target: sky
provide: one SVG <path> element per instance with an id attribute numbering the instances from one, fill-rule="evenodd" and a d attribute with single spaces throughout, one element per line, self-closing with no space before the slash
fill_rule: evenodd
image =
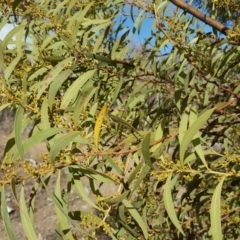
<path id="1" fill-rule="evenodd" d="M 146 39 L 150 37 L 152 33 L 152 30 L 156 29 L 154 25 L 154 18 L 149 16 L 151 15 L 149 14 L 148 13 L 149 18 L 145 18 L 145 19 L 142 24 L 140 34 L 139 34 L 136 32 L 132 39 L 133 43 L 140 46 L 144 43 L 144 39 Z M 198 26 L 203 28 L 203 31 L 206 32 L 211 32 L 212 30 L 212 28 L 210 26 L 206 25 L 202 22 L 200 20 L 196 20 L 198 21 Z M 174 11 L 176 6 L 171 3 L 169 3 L 169 4 L 165 12 L 166 12 L 166 15 L 170 16 L 173 10 Z M 128 16 L 126 21 L 125 24 L 126 27 L 133 28 L 134 24 L 132 20 L 131 16 Z M 136 20 L 137 16 L 139 13 L 138 9 L 135 7 L 133 7 L 133 10 L 134 20 Z M 130 5 L 126 5 L 124 9 L 125 14 L 130 15 Z M 117 18 L 116 16 L 116 20 L 120 22 L 124 17 L 122 17 L 118 16 Z M 154 42 L 154 38 L 151 42 L 153 43 Z"/>
<path id="2" fill-rule="evenodd" d="M 9 31 L 13 29 L 15 27 L 11 24 L 6 24 L 0 31 L 0 39 L 3 40 Z"/>
<path id="3" fill-rule="evenodd" d="M 145 19 L 145 21 L 143 22 L 141 30 L 139 35 L 136 33 L 132 41 L 138 45 L 140 45 L 144 42 L 144 38 L 148 38 L 151 34 L 151 29 L 153 21 L 153 19 L 149 18 L 150 19 Z M 6 24 L 0 31 L 0 40 L 3 40 L 9 31 L 10 31 L 14 28 L 13 24 Z M 127 16 L 127 21 L 125 22 L 125 26 L 131 28 L 132 28 L 134 24 L 130 16 L 128 18 Z M 130 14 L 130 7 L 131 6 L 127 5 L 124 10 L 126 13 Z M 116 21 L 119 22 L 123 17 L 118 16 L 117 18 L 116 16 Z M 138 12 L 136 7 L 133 8 L 133 13 L 136 14 Z"/>
<path id="4" fill-rule="evenodd" d="M 151 36 L 151 33 L 152 25 L 154 30 L 153 21 L 155 20 L 152 18 L 146 18 L 143 22 L 141 28 L 139 35 L 137 32 L 136 32 L 132 39 L 131 39 L 134 45 L 141 46 L 144 41 L 144 39 L 146 39 Z M 3 40 L 6 35 L 14 26 L 11 24 L 6 24 L 0 31 L 0 39 Z M 125 24 L 126 27 L 133 28 L 134 24 L 130 16 L 129 16 L 128 16 L 126 21 Z M 167 10 L 170 14 L 172 10 L 173 11 L 175 7 L 174 5 L 170 3 L 167 9 Z M 129 14 L 130 15 L 130 5 L 126 5 L 124 9 L 125 14 Z M 136 16 L 138 15 L 138 9 L 135 7 L 133 7 L 133 10 L 134 20 L 136 20 Z M 116 16 L 116 21 L 119 22 L 126 17 L 119 16 L 117 18 Z M 206 32 L 213 30 L 208 26 L 206 26 L 205 29 Z M 199 21 L 199 24 L 204 24 Z"/>
<path id="5" fill-rule="evenodd" d="M 151 30 L 154 19 L 149 15 L 149 18 L 146 18 L 142 24 L 140 32 L 140 34 L 139 35 L 136 31 L 134 38 L 132 39 L 138 44 L 139 44 L 143 43 L 144 39 L 150 37 L 151 33 Z M 125 24 L 126 28 L 127 27 L 133 28 L 134 24 L 131 17 L 129 16 L 126 21 Z M 126 5 L 124 9 L 124 11 L 126 14 L 130 14 L 131 9 L 130 5 Z M 138 15 L 138 9 L 135 7 L 133 7 L 133 10 L 134 20 L 136 20 L 136 16 Z M 121 20 L 122 17 L 119 17 L 115 19 L 117 19 Z"/>

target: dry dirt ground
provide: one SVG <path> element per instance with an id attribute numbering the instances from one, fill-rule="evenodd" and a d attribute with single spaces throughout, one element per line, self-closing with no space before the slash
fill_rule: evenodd
<path id="1" fill-rule="evenodd" d="M 60 239 L 55 232 L 56 221 L 55 208 L 54 204 L 47 194 L 45 190 L 40 190 L 37 195 L 36 199 L 35 208 L 35 230 L 37 234 L 39 240 L 51 240 Z M 6 197 L 8 206 L 12 208 L 13 212 L 9 215 L 12 223 L 17 240 L 23 240 L 27 239 L 25 236 L 21 222 L 18 205 L 13 198 L 11 191 L 10 186 L 7 186 L 6 191 Z M 89 211 L 90 212 L 94 211 L 88 204 L 84 202 L 77 196 L 73 194 L 70 204 L 72 211 L 77 210 Z M 32 159 L 37 159 L 41 156 L 39 155 L 46 150 L 44 143 L 40 143 L 33 148 L 27 153 L 26 157 Z M 0 133 L 0 156 L 2 157 L 5 145 L 7 141 L 8 137 L 4 133 Z M 5 233 L 4 224 L 3 226 L 3 221 L 0 217 L 0 240 L 7 240 L 8 238 Z M 28 199 L 32 188 L 33 182 L 30 181 L 26 182 L 25 193 L 26 199 Z M 93 195 L 90 191 L 88 185 L 87 179 L 83 179 L 83 184 L 91 199 L 95 199 Z M 51 190 L 54 191 L 56 177 L 57 176 L 53 175 L 48 185 Z M 61 177 L 63 186 L 67 186 L 67 176 L 64 172 Z M 102 191 L 108 192 L 115 191 L 114 187 L 108 186 Z M 97 237 L 100 240 L 106 240 L 111 238 L 102 235 Z M 17 186 L 18 195 L 21 186 Z M 80 237 L 81 240 L 85 239 L 84 237 Z M 1 177 L 2 172 L 0 172 Z"/>

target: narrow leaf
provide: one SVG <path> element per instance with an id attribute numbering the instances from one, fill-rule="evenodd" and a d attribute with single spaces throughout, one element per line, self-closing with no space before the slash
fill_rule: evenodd
<path id="1" fill-rule="evenodd" d="M 77 19 L 79 22 L 82 22 L 82 20 L 90 9 L 94 3 L 94 1 L 92 2 L 90 2 L 81 12 Z"/>
<path id="2" fill-rule="evenodd" d="M 52 112 L 52 107 L 56 94 L 59 90 L 60 87 L 69 76 L 71 75 L 72 71 L 68 69 L 69 70 L 66 70 L 60 73 L 58 77 L 54 79 L 54 80 L 51 84 L 49 90 L 49 99 L 48 97 L 49 107 Z"/>
<path id="3" fill-rule="evenodd" d="M 126 198 L 127 198 L 128 194 L 129 196 L 130 191 L 126 191 L 120 195 L 116 197 L 113 197 L 112 199 L 112 197 L 105 200 L 107 203 L 115 204 L 119 204 L 120 203 Z"/>
<path id="4" fill-rule="evenodd" d="M 211 202 L 210 214 L 211 226 L 211 232 L 213 239 L 214 240 L 221 240 L 223 239 L 221 221 L 221 191 L 223 183 L 225 179 L 224 177 L 219 183 L 216 188 L 213 195 Z"/>
<path id="5" fill-rule="evenodd" d="M 207 121 L 215 109 L 216 108 L 212 108 L 203 113 L 190 127 L 184 135 L 182 139 L 182 141 L 180 145 L 180 161 L 183 166 L 184 160 L 184 156 L 187 149 L 190 143 L 193 139 L 196 134 L 200 129 Z"/>
<path id="6" fill-rule="evenodd" d="M 22 0 L 14 0 L 13 5 L 12 5 L 12 10 L 13 10 L 14 16 L 16 18 L 16 13 L 15 13 L 15 10 L 16 10 L 17 6 L 19 5 Z M 16 20 L 16 19 L 15 20 Z"/>
<path id="7" fill-rule="evenodd" d="M 14 125 L 15 140 L 16 144 L 19 154 L 22 159 L 24 158 L 24 152 L 22 142 L 21 136 L 22 134 L 22 123 L 24 112 L 24 108 L 27 101 L 27 99 L 26 97 L 23 101 L 21 106 L 19 106 L 19 107 L 16 114 Z"/>
<path id="8" fill-rule="evenodd" d="M 38 91 L 37 98 L 39 99 L 43 93 L 49 86 L 50 83 L 56 80 L 58 80 L 60 74 L 68 64 L 72 62 L 73 57 L 68 57 L 70 58 L 65 59 L 57 64 L 57 65 L 52 68 L 44 78 L 42 81 L 38 82 L 35 83 L 31 88 L 31 89 L 35 89 Z"/>
<path id="9" fill-rule="evenodd" d="M 41 46 L 40 50 L 41 52 L 46 49 L 48 44 L 52 42 L 53 39 L 57 37 L 57 34 L 53 34 L 51 35 L 46 37 Z"/>
<path id="10" fill-rule="evenodd" d="M 112 100 L 112 104 L 114 104 L 119 95 L 120 92 L 122 88 L 123 82 L 124 84 L 125 78 L 124 80 L 123 76 L 117 84 L 117 86 L 114 93 Z"/>
<path id="11" fill-rule="evenodd" d="M 98 149 L 99 137 L 102 125 L 107 109 L 107 103 L 105 103 L 99 113 L 97 117 L 94 129 L 94 142 L 96 149 Z"/>
<path id="12" fill-rule="evenodd" d="M 5 76 L 4 61 L 4 50 L 2 46 L 2 41 L 0 41 L 0 77 L 3 83 L 3 86 L 6 87 Z"/>
<path id="13" fill-rule="evenodd" d="M 147 165 L 152 166 L 152 163 L 150 157 L 150 143 L 151 133 L 149 132 L 145 137 L 143 140 L 142 145 L 142 153 L 144 158 L 146 162 L 146 164 L 149 164 Z"/>
<path id="14" fill-rule="evenodd" d="M 29 216 L 32 223 L 34 226 L 34 221 L 35 205 L 36 195 L 38 190 L 40 186 L 40 184 L 38 180 L 36 180 L 32 188 L 31 195 L 30 193 L 29 208 Z"/>
<path id="15" fill-rule="evenodd" d="M 14 230 L 13 230 L 9 215 L 7 207 L 7 205 L 5 197 L 5 187 L 3 184 L 1 191 L 1 215 L 4 225 L 5 229 L 9 239 L 14 240 L 16 239 L 16 237 L 14 233 Z"/>
<path id="16" fill-rule="evenodd" d="M 11 105 L 11 103 L 6 103 L 8 104 L 5 104 L 1 106 L 0 107 L 0 111 L 1 111 L 7 107 Z"/>
<path id="17" fill-rule="evenodd" d="M 38 238 L 36 234 L 32 223 L 30 218 L 28 214 L 28 210 L 27 209 L 25 200 L 24 191 L 25 187 L 23 186 L 22 185 L 20 196 L 20 200 L 19 204 L 20 210 L 21 223 L 22 221 L 24 231 L 28 239 L 29 240 L 38 240 Z"/>
<path id="18" fill-rule="evenodd" d="M 143 15 L 145 11 L 144 8 L 138 15 L 138 16 L 135 21 L 134 23 L 133 32 L 135 35 L 136 29 L 139 35 L 142 28 L 142 24 L 145 18 L 144 19 Z"/>
<path id="19" fill-rule="evenodd" d="M 17 56 L 9 65 L 6 69 L 5 72 L 5 79 L 8 80 L 10 78 L 11 74 L 15 68 L 17 64 L 18 64 L 21 59 L 21 56 Z"/>
<path id="20" fill-rule="evenodd" d="M 68 221 L 66 217 L 59 208 L 55 205 L 55 209 L 57 217 L 58 222 L 61 229 L 62 235 L 62 237 L 70 240 L 74 240 L 74 238 L 71 233 Z M 58 200 L 66 212 L 68 211 L 66 205 L 65 201 L 62 198 L 61 190 L 60 179 L 61 175 L 61 171 L 58 171 L 58 177 L 56 183 L 55 191 L 55 195 Z"/>
<path id="21" fill-rule="evenodd" d="M 143 180 L 149 172 L 151 169 L 152 168 L 148 165 L 145 165 L 139 176 L 137 177 L 136 182 L 133 183 L 135 183 L 134 187 L 131 192 L 131 194 L 139 187 Z"/>
<path id="22" fill-rule="evenodd" d="M 77 229 L 84 234 L 85 234 L 88 236 L 90 235 L 83 229 L 79 227 L 79 223 L 77 223 L 71 219 L 66 211 L 62 206 L 57 197 L 53 194 L 52 194 L 50 190 L 45 183 L 43 179 L 42 178 L 42 182 L 50 198 L 52 199 L 54 203 L 58 208 L 65 216 L 72 225 Z"/>
<path id="23" fill-rule="evenodd" d="M 141 228 L 144 235 L 145 239 L 148 239 L 148 236 L 147 225 L 143 220 L 138 212 L 130 202 L 126 199 L 125 198 L 122 202 L 129 212 L 134 219 L 140 227 Z"/>
<path id="24" fill-rule="evenodd" d="M 184 112 L 181 117 L 181 119 L 179 127 L 179 140 L 180 144 L 181 144 L 183 137 L 185 134 L 187 130 L 188 122 L 188 118 L 189 114 L 185 112 Z"/>
<path id="25" fill-rule="evenodd" d="M 74 170 L 72 171 L 75 172 L 79 174 L 81 173 L 82 175 L 87 176 L 87 177 L 98 181 L 104 183 L 109 183 L 111 184 L 116 182 L 111 178 L 105 174 L 101 172 L 96 171 L 91 168 L 87 168 L 82 166 L 74 165 L 73 165 L 70 167 Z"/>
<path id="26" fill-rule="evenodd" d="M 96 71 L 97 70 L 90 70 L 82 75 L 77 79 L 74 82 L 68 89 L 65 94 L 62 100 L 61 105 L 61 109 L 66 109 L 69 104 L 76 95 L 81 89 L 82 86 L 93 76 Z"/>
<path id="27" fill-rule="evenodd" d="M 46 72 L 48 71 L 51 66 L 49 64 L 48 66 L 44 67 L 46 66 L 39 68 L 41 69 L 36 70 L 28 79 L 28 81 L 31 81 L 38 77 L 42 75 Z"/>
<path id="28" fill-rule="evenodd" d="M 5 37 L 2 43 L 3 50 L 5 50 L 5 49 L 11 40 L 14 35 L 19 31 L 24 28 L 25 28 L 26 24 L 26 20 L 24 20 L 19 26 L 15 27 L 10 31 L 8 33 Z"/>
<path id="29" fill-rule="evenodd" d="M 72 132 L 65 134 L 57 139 L 56 141 L 51 148 L 50 153 L 49 153 L 52 164 L 54 164 L 55 160 L 56 157 L 60 150 L 64 150 L 66 146 L 70 144 L 78 135 L 80 133 L 76 132 Z"/>
<path id="30" fill-rule="evenodd" d="M 30 148 L 34 146 L 38 143 L 45 140 L 50 137 L 54 135 L 63 130 L 62 128 L 49 128 L 51 129 L 46 129 L 39 132 L 32 136 L 23 143 L 23 147 L 24 153 L 30 149 Z M 20 157 L 19 153 L 16 153 L 14 156 L 13 160 L 15 160 Z M 9 150 L 9 154 L 12 153 L 12 148 L 10 152 Z"/>
<path id="31" fill-rule="evenodd" d="M 74 185 L 75 190 L 78 195 L 87 203 L 93 207 L 97 209 L 99 209 L 97 205 L 96 206 L 88 196 L 85 190 L 79 177 L 79 174 L 74 173 L 73 175 Z"/>
<path id="32" fill-rule="evenodd" d="M 48 112 L 48 103 L 46 98 L 44 98 L 41 108 L 41 123 L 42 123 L 41 125 L 43 130 L 45 129 L 49 129 L 50 127 L 49 117 Z"/>
<path id="33" fill-rule="evenodd" d="M 185 235 L 179 222 L 177 218 L 176 212 L 175 211 L 172 197 L 171 188 L 171 183 L 172 173 L 168 176 L 164 189 L 163 197 L 164 201 L 164 205 L 168 214 L 169 217 L 176 228 L 185 236 Z"/>
<path id="34" fill-rule="evenodd" d="M 135 132 L 140 136 L 141 136 L 137 130 L 127 122 L 121 118 L 117 116 L 110 114 L 109 113 L 110 118 L 115 122 L 126 127 L 127 128 Z"/>

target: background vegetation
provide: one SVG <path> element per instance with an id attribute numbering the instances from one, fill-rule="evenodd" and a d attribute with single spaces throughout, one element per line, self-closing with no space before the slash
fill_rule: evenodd
<path id="1" fill-rule="evenodd" d="M 57 217 L 56 234 L 62 239 L 78 239 L 83 236 L 87 239 L 98 239 L 97 235 L 100 231 L 114 239 L 236 239 L 240 236 L 239 173 L 240 166 L 239 145 L 240 127 L 238 102 L 239 96 L 239 22 L 231 18 L 239 8 L 239 1 L 214 1 L 207 5 L 195 3 L 191 6 L 180 0 L 159 0 L 155 1 L 133 0 L 99 1 L 57 0 L 15 1 L 0 2 L 1 16 L 0 29 L 8 23 L 14 24 L 14 29 L 9 32 L 0 45 L 0 110 L 11 109 L 16 111 L 13 130 L 6 145 L 1 168 L 1 213 L 9 239 L 17 239 L 8 214 L 5 196 L 6 185 L 10 185 L 19 209 L 26 237 L 31 240 L 38 239 L 34 228 L 35 196 L 40 189 L 44 189 L 54 203 Z M 152 18 L 151 34 L 136 51 L 132 47 L 131 38 L 142 31 L 142 25 L 146 18 Z M 73 192 L 97 210 L 93 212 L 69 211 L 69 203 Z M 42 153 L 42 158 L 34 164 L 25 159 L 24 154 L 42 140 L 49 151 Z M 82 177 L 87 177 L 96 201 L 89 198 L 81 182 Z M 107 184 L 117 187 L 113 194 L 106 196 L 101 187 Z M 32 179 L 32 196 L 25 196 L 25 181 Z M 54 193 L 49 189 L 48 182 L 56 174 L 57 179 Z M 62 171 L 67 168 L 67 187 L 61 185 Z M 22 136 L 25 128 L 31 128 L 28 138 L 24 141 Z M 127 18 L 133 19 L 133 28 L 123 25 Z M 225 21 L 229 18 L 231 29 L 214 19 Z M 222 17 L 219 12 L 222 8 L 229 9 Z M 16 185 L 21 185 L 21 192 L 16 192 Z M 207 24 L 210 30 L 205 31 L 203 23 Z M 203 14 L 206 8 L 209 16 Z"/>

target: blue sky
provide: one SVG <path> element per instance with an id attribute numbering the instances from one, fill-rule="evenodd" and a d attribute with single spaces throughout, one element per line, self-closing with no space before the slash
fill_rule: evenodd
<path id="1" fill-rule="evenodd" d="M 142 45 L 140 44 L 144 42 L 144 38 L 148 38 L 151 34 L 151 29 L 153 21 L 153 19 L 149 18 L 150 19 L 145 19 L 142 25 L 141 31 L 139 36 L 137 33 L 136 33 L 133 40 L 137 45 Z M 10 31 L 14 28 L 13 24 L 6 24 L 0 31 L 0 40 L 3 40 L 4 38 L 7 34 Z M 127 16 L 127 21 L 125 22 L 125 26 L 131 28 L 132 28 L 134 24 L 130 16 L 128 18 Z M 130 14 L 130 6 L 128 5 L 127 4 L 124 10 L 126 13 Z M 134 15 L 136 15 L 138 11 L 136 7 L 133 8 Z M 116 16 L 116 20 L 119 22 L 123 17 L 118 16 L 117 18 Z"/>
<path id="2" fill-rule="evenodd" d="M 154 18 L 152 15 L 151 18 L 145 18 L 145 19 L 142 24 L 140 34 L 136 32 L 132 39 L 131 40 L 134 45 L 140 46 L 144 43 L 144 39 L 146 39 L 150 37 L 152 32 L 151 31 L 155 29 L 156 29 L 154 25 Z M 124 13 L 129 17 L 121 16 L 116 17 L 116 21 L 119 22 L 125 18 L 127 18 L 127 19 L 124 25 L 125 26 L 131 29 L 133 28 L 134 24 L 130 15 L 130 5 L 126 5 L 124 9 Z M 212 30 L 213 29 L 199 20 L 197 20 L 198 25 L 198 29 L 200 26 L 204 32 L 211 32 Z M 166 15 L 172 16 L 171 15 L 172 11 L 174 11 L 176 7 L 171 3 L 170 2 L 166 10 Z M 139 11 L 137 7 L 133 7 L 133 11 L 134 19 L 135 21 L 139 13 Z M 154 39 L 150 42 L 154 44 Z M 171 48 L 171 44 L 169 44 L 170 49 Z M 165 54 L 165 51 L 161 52 Z M 191 27 L 195 27 L 197 26 L 193 26 Z M 118 35 L 121 35 L 121 31 L 120 34 Z M 147 15 L 150 16 L 150 14 Z"/>
<path id="3" fill-rule="evenodd" d="M 155 18 L 150 17 L 150 14 L 148 14 L 150 18 L 146 18 L 143 22 L 141 27 L 140 34 L 139 34 L 136 32 L 132 40 L 136 45 L 140 45 L 145 41 L 143 40 L 151 36 L 151 30 L 154 19 Z M 119 16 L 115 18 L 117 22 L 119 22 L 125 18 L 127 19 L 124 25 L 125 26 L 132 29 L 134 25 L 134 23 L 130 15 L 131 11 L 131 9 L 130 5 L 126 4 L 124 8 L 124 13 L 130 16 L 125 17 L 127 16 Z M 134 19 L 135 21 L 137 17 L 138 16 L 139 12 L 137 7 L 133 7 L 133 11 Z"/>
<path id="4" fill-rule="evenodd" d="M 151 36 L 151 29 L 155 29 L 154 28 L 153 24 L 154 18 L 145 18 L 145 19 L 142 24 L 140 34 L 139 34 L 136 32 L 132 40 L 133 44 L 141 46 L 144 41 L 144 39 L 146 39 Z M 121 16 L 116 17 L 116 21 L 120 23 L 121 19 L 127 18 L 125 25 L 126 27 L 133 28 L 134 24 L 131 18 L 130 13 L 130 5 L 126 5 L 124 9 L 125 14 L 129 14 L 129 17 Z M 3 40 L 6 35 L 13 27 L 13 25 L 11 24 L 6 24 L 0 31 L 0 39 Z M 175 8 L 175 6 L 174 5 L 170 3 L 167 9 L 168 13 L 171 13 Z M 134 20 L 136 20 L 136 16 L 137 16 L 139 12 L 137 8 L 135 7 L 133 7 Z M 213 30 L 208 26 L 203 27 L 205 32 L 209 32 Z M 204 26 L 204 24 L 203 23 L 199 21 L 199 25 L 202 26 Z M 149 13 L 148 16 L 150 16 Z"/>
<path id="5" fill-rule="evenodd" d="M 142 24 L 140 32 L 140 34 L 139 34 L 136 32 L 133 40 L 138 44 L 140 44 L 144 42 L 144 37 L 145 39 L 151 36 L 151 32 L 153 21 L 154 23 L 154 19 L 149 13 L 149 18 L 145 18 L 145 19 Z M 131 17 L 129 17 L 131 16 L 127 17 L 127 20 L 125 24 L 127 26 L 133 28 L 134 24 L 134 23 Z M 133 14 L 135 15 L 134 20 L 136 20 L 136 16 L 137 16 L 139 12 L 137 8 L 135 7 L 133 7 Z M 130 5 L 126 5 L 126 6 L 124 9 L 124 11 L 128 14 L 130 14 Z"/>

